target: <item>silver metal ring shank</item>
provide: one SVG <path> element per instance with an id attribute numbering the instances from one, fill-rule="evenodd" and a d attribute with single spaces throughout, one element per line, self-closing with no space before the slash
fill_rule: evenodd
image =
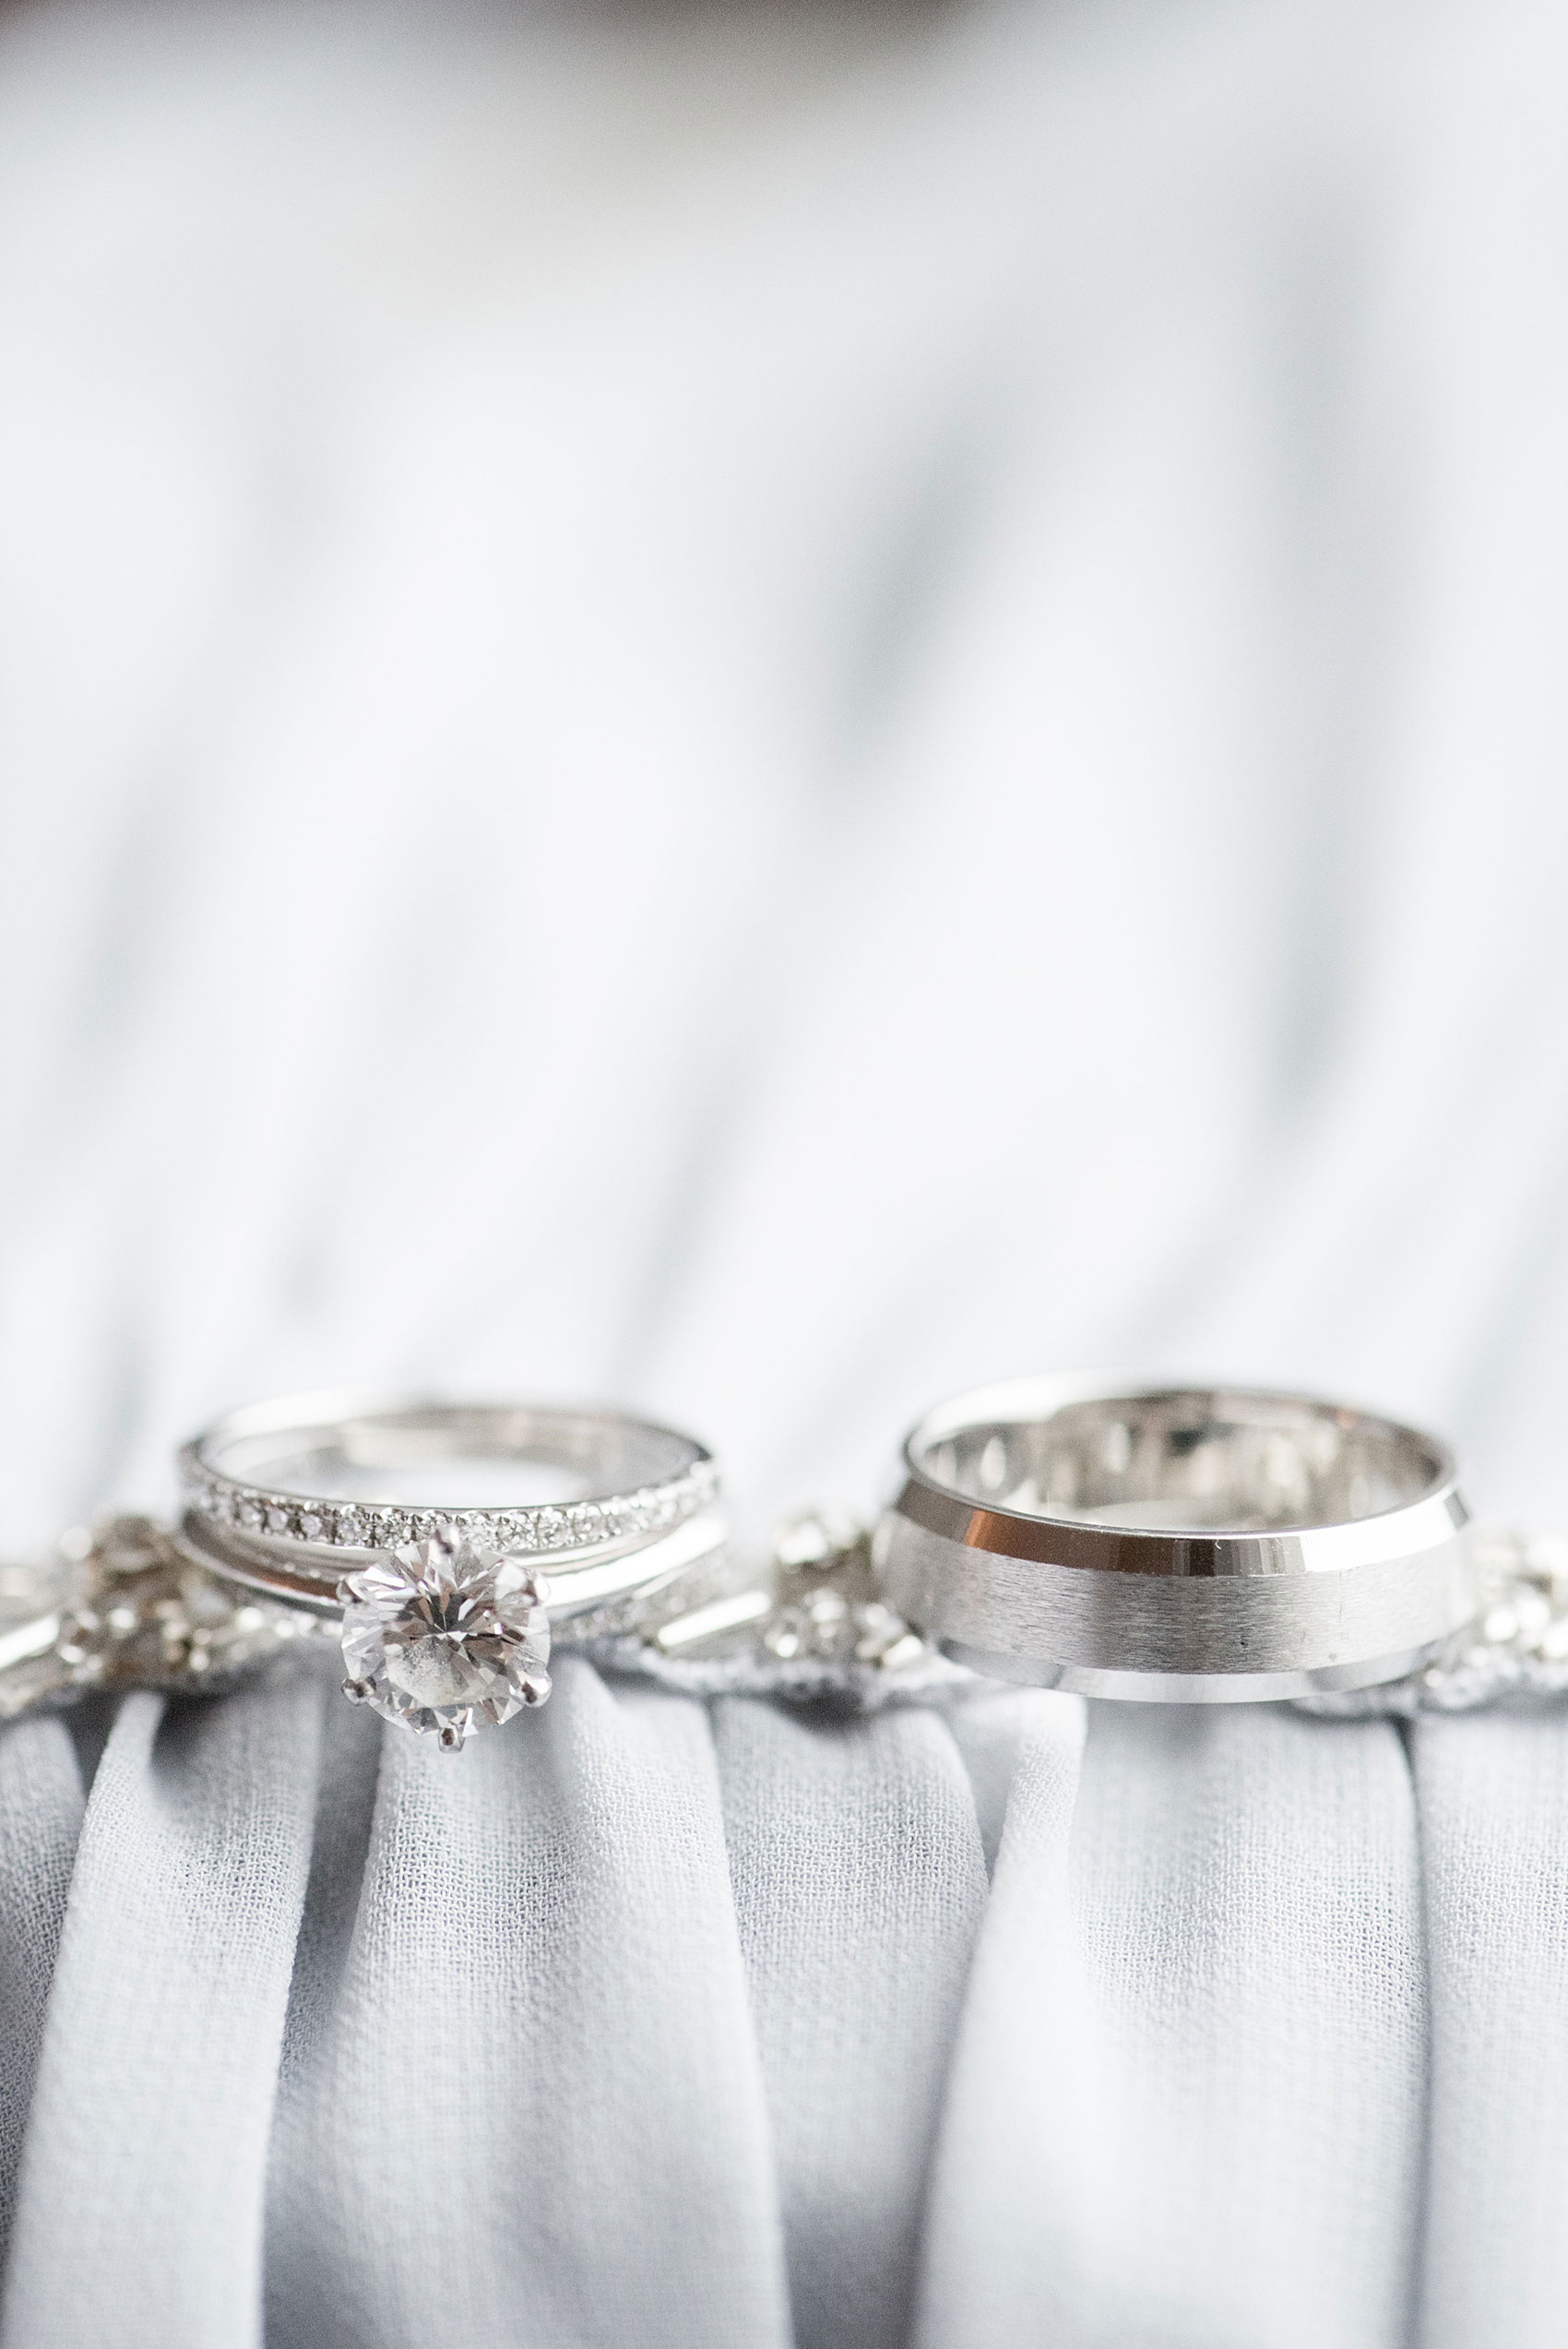
<path id="1" fill-rule="evenodd" d="M 712 1507 L 719 1492 L 718 1470 L 705 1447 L 673 1430 L 613 1411 L 555 1406 L 396 1401 L 330 1392 L 288 1398 L 232 1413 L 183 1448 L 179 1457 L 186 1528 L 196 1544 L 238 1557 L 275 1561 L 286 1575 L 336 1580 L 343 1569 L 339 1555 L 388 1550 L 426 1535 L 439 1522 L 506 1552 L 625 1554 Z M 558 1469 L 582 1489 L 558 1501 L 460 1499 L 409 1487 L 466 1460 Z"/>
<path id="2" fill-rule="evenodd" d="M 547 1612 L 559 1640 L 601 1635 L 615 1625 L 610 1612 L 625 1600 L 647 1603 L 664 1592 L 719 1567 L 731 1532 L 723 1511 L 712 1508 L 684 1521 L 670 1533 L 647 1536 L 580 1557 L 554 1557 L 549 1561 Z M 199 1513 L 188 1511 L 171 1537 L 181 1556 L 223 1579 L 311 1614 L 336 1617 L 341 1611 L 338 1582 L 360 1562 L 341 1556 L 325 1557 L 322 1570 L 314 1569 L 302 1552 L 284 1561 L 255 1541 L 216 1527 Z"/>
<path id="3" fill-rule="evenodd" d="M 1043 1378 L 981 1389 L 938 1408 L 909 1437 L 904 1487 L 875 1532 L 874 1558 L 886 1601 L 954 1659 L 993 1675 L 1113 1698 L 1192 1702 L 1277 1699 L 1370 1685 L 1410 1671 L 1474 1616 L 1479 1603 L 1454 1462 L 1440 1443 L 1376 1415 L 1302 1397 L 1231 1389 L 1158 1387 L 1111 1379 Z"/>

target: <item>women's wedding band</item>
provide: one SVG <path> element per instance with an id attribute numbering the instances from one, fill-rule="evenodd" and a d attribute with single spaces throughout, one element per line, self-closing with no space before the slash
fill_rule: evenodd
<path id="1" fill-rule="evenodd" d="M 501 1550 L 573 1553 L 638 1544 L 711 1505 L 719 1491 L 719 1473 L 707 1449 L 688 1436 L 614 1411 L 558 1406 L 367 1400 L 331 1392 L 284 1398 L 233 1412 L 182 1448 L 178 1463 L 186 1527 L 241 1536 L 241 1549 L 295 1568 L 307 1597 L 313 1577 L 329 1592 L 341 1573 L 340 1552 L 387 1550 L 428 1532 L 439 1519 Z M 559 1469 L 591 1488 L 573 1501 L 482 1507 L 418 1506 L 374 1495 L 376 1481 L 475 1457 Z"/>
<path id="2" fill-rule="evenodd" d="M 1370 1686 L 1414 1671 L 1476 1615 L 1479 1598 L 1454 1461 L 1441 1442 L 1373 1413 L 1289 1393 L 1040 1377 L 975 1390 L 935 1408 L 907 1439 L 904 1486 L 875 1529 L 873 1555 L 886 1602 L 949 1656 L 989 1675 L 1106 1697 L 1187 1703 L 1273 1699 Z"/>
<path id="3" fill-rule="evenodd" d="M 204 1569 L 294 1608 L 342 1616 L 347 1694 L 450 1747 L 548 1696 L 552 1633 L 578 1641 L 634 1630 L 654 1601 L 677 1590 L 687 1605 L 715 1580 L 728 1540 L 716 1464 L 704 1446 L 674 1430 L 614 1411 L 538 1405 L 370 1400 L 330 1393 L 284 1399 L 232 1413 L 181 1449 L 183 1508 L 175 1541 Z M 578 1487 L 563 1499 L 440 1497 L 429 1488 L 481 1473 L 489 1484 L 548 1469 Z"/>

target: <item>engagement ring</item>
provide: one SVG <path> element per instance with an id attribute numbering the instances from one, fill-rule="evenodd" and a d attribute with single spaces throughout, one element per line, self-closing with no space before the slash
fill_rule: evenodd
<path id="1" fill-rule="evenodd" d="M 728 1536 L 713 1459 L 694 1438 L 617 1412 L 538 1405 L 366 1401 L 332 1394 L 283 1400 L 233 1413 L 184 1448 L 179 1462 L 185 1504 L 174 1541 L 208 1573 L 291 1608 L 340 1616 L 347 1696 L 453 1748 L 477 1727 L 496 1725 L 548 1698 L 551 1643 L 636 1630 L 656 1599 L 688 1598 L 720 1565 Z"/>

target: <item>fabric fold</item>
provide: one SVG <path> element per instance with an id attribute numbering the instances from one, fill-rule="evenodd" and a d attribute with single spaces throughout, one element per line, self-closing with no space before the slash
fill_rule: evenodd
<path id="1" fill-rule="evenodd" d="M 790 1712 L 769 1704 L 726 1699 L 716 1707 L 716 1738 L 738 1916 L 770 2109 L 798 2349 L 894 2349 L 906 2339 L 929 2152 L 973 1943 L 987 1896 L 984 1859 L 970 1788 L 949 1727 L 940 1713 L 911 1709 L 861 1721 Z"/>
<path id="2" fill-rule="evenodd" d="M 0 1736 L 0 2260 L 9 2241 L 21 2151 L 32 2096 L 43 2025 L 84 1810 L 84 1795 L 77 1753 L 65 1722 L 48 1718 L 18 1722 Z"/>
<path id="3" fill-rule="evenodd" d="M 1562 2340 L 1568 2295 L 1568 1860 L 1562 1826 L 1568 1807 L 1568 1714 L 1554 1705 L 1462 1718 L 1425 1717 L 1412 1725 L 1411 1741 L 1423 1847 L 1432 2007 L 1431 2097 L 1420 2335 L 1422 2349 L 1552 2349 Z"/>
<path id="4" fill-rule="evenodd" d="M 323 1693 L 319 1681 L 303 1675 L 177 1706 L 143 1692 L 124 1700 L 95 1775 L 77 1846 L 23 2155 L 2 2331 L 12 2349 L 255 2349 L 262 2336 L 262 2231 L 266 2166 L 281 2033 L 309 1856 Z"/>
<path id="5" fill-rule="evenodd" d="M 1424 2107 L 1425 1980 L 1413 1799 L 1398 1737 L 1385 1723 L 1320 1723 L 1276 1708 L 1092 1707 L 1079 1780 L 1080 1709 L 1044 1693 L 1020 1756 L 957 2049 L 934 2176 L 918 2339 L 921 2349 L 1393 2349 L 1411 2285 Z"/>
<path id="6" fill-rule="evenodd" d="M 281 2127 L 292 2175 L 274 2184 L 268 2335 L 276 2349 L 418 2349 L 460 2340 L 467 2349 L 784 2349 L 789 2327 L 766 2118 L 731 1896 L 712 1745 L 702 1706 L 659 1690 L 608 1687 L 581 1658 L 564 1657 L 550 1705 L 512 1732 L 479 1737 L 457 1758 L 400 1732 L 386 1734 L 362 1878 L 353 1903 L 324 1876 L 312 1897 L 342 1903 L 337 1919 L 306 1918 L 317 1990 L 296 2003 Z"/>

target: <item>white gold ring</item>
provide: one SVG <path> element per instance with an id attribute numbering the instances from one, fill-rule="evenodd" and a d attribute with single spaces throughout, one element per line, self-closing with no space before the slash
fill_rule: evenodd
<path id="1" fill-rule="evenodd" d="M 183 1448 L 179 1462 L 185 1503 L 174 1541 L 194 1564 L 289 1608 L 341 1616 L 346 1695 L 451 1747 L 547 1698 L 552 1640 L 578 1640 L 636 1630 L 652 1602 L 678 1590 L 683 1601 L 719 1568 L 728 1536 L 712 1456 L 692 1437 L 615 1411 L 536 1405 L 371 1401 L 329 1393 L 278 1401 L 233 1413 Z M 530 1492 L 543 1477 L 553 1488 L 546 1498 Z"/>
<path id="2" fill-rule="evenodd" d="M 873 1554 L 886 1602 L 953 1659 L 990 1675 L 1110 1697 L 1194 1703 L 1289 1698 L 1389 1681 L 1419 1668 L 1478 1612 L 1477 1584 L 1454 1461 L 1442 1443 L 1375 1414 L 1297 1395 L 1046 1377 L 974 1391 L 936 1408 L 908 1438 L 903 1488 L 878 1525 Z"/>

